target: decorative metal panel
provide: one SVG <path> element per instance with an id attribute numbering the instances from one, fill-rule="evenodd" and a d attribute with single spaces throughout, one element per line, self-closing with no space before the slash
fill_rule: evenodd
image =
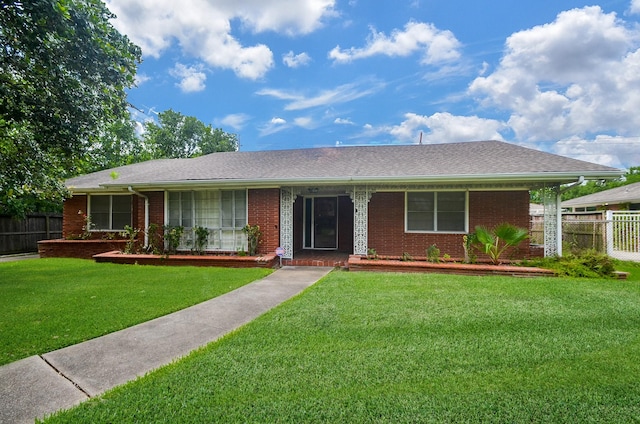
<path id="1" fill-rule="evenodd" d="M 283 258 L 288 259 L 293 259 L 293 246 L 294 242 L 293 227 L 293 205 L 297 196 L 291 188 L 280 188 L 280 239 L 281 246 L 284 250 Z"/>
<path id="2" fill-rule="evenodd" d="M 368 204 L 371 197 L 372 191 L 365 186 L 355 186 L 351 192 L 350 196 L 354 204 L 354 254 L 359 255 L 366 255 L 368 248 Z"/>
<path id="3" fill-rule="evenodd" d="M 546 187 L 542 189 L 542 193 L 544 208 L 544 253 L 545 257 L 549 257 L 558 255 L 558 243 L 562 241 L 558 239 L 558 215 L 561 211 L 558 204 L 558 194 L 559 186 L 554 186 L 552 187 Z"/>

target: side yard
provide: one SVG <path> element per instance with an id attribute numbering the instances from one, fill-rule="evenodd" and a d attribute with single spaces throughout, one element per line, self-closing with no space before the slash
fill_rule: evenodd
<path id="1" fill-rule="evenodd" d="M 46 423 L 89 422 L 634 422 L 640 414 L 640 335 L 640 279 L 636 265 L 624 266 L 633 273 L 628 281 L 598 279 L 479 277 L 426 274 L 356 273 L 334 271 L 316 285 L 234 333 L 179 361 L 70 410 L 49 418 Z"/>
<path id="2" fill-rule="evenodd" d="M 47 352 L 112 332 L 176 311 L 220 295 L 269 274 L 272 270 L 256 269 L 235 269 L 216 268 L 128 266 L 96 263 L 91 260 L 56 258 L 0 263 L 0 365 L 30 356 Z"/>

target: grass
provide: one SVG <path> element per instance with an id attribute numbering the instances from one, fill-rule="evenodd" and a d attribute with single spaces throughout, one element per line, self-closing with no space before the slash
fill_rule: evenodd
<path id="1" fill-rule="evenodd" d="M 0 263 L 0 365 L 36 354 L 40 354 L 119 330 L 218 296 L 268 274 L 268 270 L 183 267 L 163 267 L 99 264 L 89 260 L 71 259 L 40 259 Z"/>
<path id="2" fill-rule="evenodd" d="M 46 423 L 221 422 L 428 422 L 637 422 L 640 412 L 640 282 L 599 279 L 475 277 L 428 274 L 394 274 L 333 272 L 319 283 L 237 331 L 179 361 L 49 419 Z"/>

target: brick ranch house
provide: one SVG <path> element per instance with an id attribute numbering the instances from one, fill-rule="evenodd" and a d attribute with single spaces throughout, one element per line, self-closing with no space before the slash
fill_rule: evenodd
<path id="1" fill-rule="evenodd" d="M 335 251 L 363 255 L 373 248 L 380 255 L 425 255 L 425 249 L 434 244 L 444 253 L 456 258 L 463 257 L 462 237 L 478 225 L 493 226 L 505 222 L 529 228 L 529 189 L 545 188 L 545 255 L 561 254 L 561 237 L 558 226 L 560 185 L 586 179 L 611 179 L 622 175 L 620 170 L 497 141 L 481 141 L 431 145 L 398 145 L 297 149 L 293 150 L 217 153 L 189 159 L 160 159 L 97 172 L 66 180 L 72 195 L 64 204 L 63 238 L 83 232 L 83 214 L 91 215 L 96 238 L 122 230 L 126 224 L 145 230 L 151 223 L 185 227 L 182 248 L 189 249 L 193 240 L 193 227 L 200 226 L 210 229 L 207 251 L 231 252 L 247 248 L 246 236 L 241 230 L 246 224 L 259 225 L 262 233 L 259 253 L 273 253 L 278 246 L 284 248 L 284 258 L 292 259 L 305 250 Z M 529 255 L 529 244 L 523 243 L 520 254 Z"/>

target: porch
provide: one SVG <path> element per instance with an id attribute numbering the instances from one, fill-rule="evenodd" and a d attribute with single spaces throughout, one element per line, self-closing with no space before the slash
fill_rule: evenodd
<path id="1" fill-rule="evenodd" d="M 348 252 L 314 250 L 299 250 L 294 253 L 294 259 L 282 259 L 282 264 L 285 266 L 307 266 L 330 267 L 339 267 L 343 268 L 348 266 L 347 265 L 350 253 Z"/>

